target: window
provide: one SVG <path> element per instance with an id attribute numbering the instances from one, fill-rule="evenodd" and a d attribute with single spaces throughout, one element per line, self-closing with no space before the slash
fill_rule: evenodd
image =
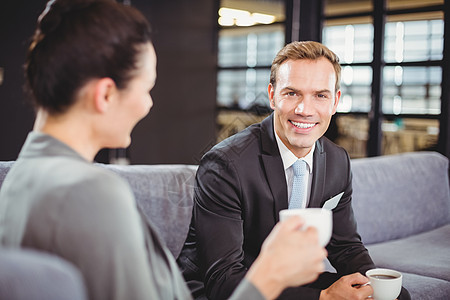
<path id="1" fill-rule="evenodd" d="M 373 13 L 375 1 L 358 1 L 358 5 L 353 0 L 326 0 L 323 33 L 323 42 L 340 57 L 342 68 L 342 96 L 338 108 L 338 124 L 340 132 L 340 137 L 337 142 L 347 146 L 351 156 L 356 157 L 377 154 L 365 152 L 370 138 L 376 141 L 376 131 L 371 131 L 376 124 L 381 124 L 382 143 L 377 142 L 382 154 L 430 149 L 437 143 L 441 110 L 441 91 L 444 30 L 443 11 L 443 0 L 417 1 L 386 0 L 386 12 Z M 382 39 L 385 43 L 374 44 L 374 23 L 372 18 L 385 17 L 384 35 Z M 380 114 L 370 121 L 369 117 L 372 105 L 378 101 L 382 109 Z M 384 47 L 381 59 L 374 57 L 374 50 Z M 380 74 L 380 86 L 374 86 L 373 74 Z M 360 124 L 361 130 L 350 129 L 354 124 Z M 373 93 L 377 90 L 382 91 L 379 96 Z"/>
<path id="2" fill-rule="evenodd" d="M 444 49 L 444 0 L 317 0 L 323 2 L 322 25 L 311 22 L 310 30 L 321 26 L 322 32 L 311 34 L 319 39 L 340 57 L 342 68 L 341 90 L 342 96 L 332 124 L 336 124 L 338 133 L 335 142 L 347 149 L 351 157 L 360 157 L 436 148 L 439 130 L 444 132 L 443 139 L 448 139 L 448 122 L 445 118 L 449 114 L 446 102 L 440 100 L 448 94 L 441 91 L 447 87 L 441 83 L 448 71 L 443 69 Z M 305 1 L 287 0 L 221 0 L 221 7 L 246 10 L 245 14 L 250 20 L 256 12 L 275 15 L 272 24 L 233 20 L 222 24 L 219 29 L 219 50 L 217 100 L 219 115 L 228 110 L 244 112 L 255 111 L 261 116 L 268 113 L 267 85 L 269 78 L 271 61 L 277 52 L 284 44 L 284 36 L 295 38 L 300 30 L 289 14 L 285 24 L 284 5 L 292 10 L 303 9 L 296 17 L 305 13 L 305 8 L 317 13 L 317 8 L 310 8 Z M 220 118 L 219 126 L 223 126 L 223 121 L 232 119 L 228 113 L 226 118 Z M 239 120 L 258 120 L 240 116 Z M 227 132 L 236 132 L 236 127 Z"/>
<path id="3" fill-rule="evenodd" d="M 270 77 L 270 69 L 272 61 L 278 51 L 283 47 L 285 42 L 284 7 L 284 1 L 280 0 L 263 1 L 253 0 L 221 0 L 218 20 L 219 24 L 217 87 L 217 100 L 218 114 L 217 121 L 219 128 L 218 137 L 219 141 L 259 120 L 270 112 L 267 90 Z"/>
<path id="4" fill-rule="evenodd" d="M 259 26 L 250 30 L 249 28 L 240 28 L 222 29 L 219 34 L 218 74 L 217 103 L 219 107 L 240 109 L 244 110 L 249 109 L 253 106 L 268 106 L 267 90 L 267 86 L 269 82 L 271 63 L 276 54 L 284 46 L 284 26 L 277 24 L 267 26 Z"/>
<path id="5" fill-rule="evenodd" d="M 339 56 L 341 63 L 347 64 L 364 62 L 366 63 L 372 61 L 373 45 L 373 24 L 347 24 L 349 25 L 325 26 L 323 34 L 323 43 Z"/>
<path id="6" fill-rule="evenodd" d="M 415 67 L 389 66 L 384 68 L 383 108 L 383 113 L 397 115 L 406 114 L 439 115 L 441 106 L 440 102 L 441 94 L 441 89 L 440 85 L 442 76 L 441 67 Z"/>
<path id="7" fill-rule="evenodd" d="M 353 24 L 329 26 L 325 26 L 323 32 L 323 43 L 339 56 L 342 67 L 341 87 L 342 95 L 338 108 L 338 112 L 346 113 L 351 112 L 369 112 L 371 104 L 372 69 L 367 65 L 373 60 L 373 24 Z M 362 63 L 367 66 L 354 66 L 355 63 Z"/>
<path id="8" fill-rule="evenodd" d="M 385 52 L 384 56 L 386 62 L 391 62 L 439 60 L 443 59 L 443 35 L 444 23 L 441 15 L 440 19 L 434 20 L 406 21 L 391 21 L 386 24 L 385 35 Z M 402 18 L 412 18 L 407 15 Z"/>

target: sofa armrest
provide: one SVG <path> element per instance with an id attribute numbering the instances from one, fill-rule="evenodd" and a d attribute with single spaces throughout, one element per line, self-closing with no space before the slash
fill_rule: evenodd
<path id="1" fill-rule="evenodd" d="M 0 249 L 0 299 L 19 300 L 45 300 L 58 300 L 62 299 L 75 300 L 83 300 L 87 299 L 86 289 L 80 272 L 70 263 L 54 255 L 44 253 L 32 250 L 16 249 Z"/>

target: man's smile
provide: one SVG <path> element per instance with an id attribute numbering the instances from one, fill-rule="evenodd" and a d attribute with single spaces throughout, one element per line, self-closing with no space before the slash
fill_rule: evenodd
<path id="1" fill-rule="evenodd" d="M 297 122 L 290 120 L 288 121 L 296 127 L 302 129 L 308 129 L 313 127 L 318 123 L 311 123 L 301 122 Z"/>

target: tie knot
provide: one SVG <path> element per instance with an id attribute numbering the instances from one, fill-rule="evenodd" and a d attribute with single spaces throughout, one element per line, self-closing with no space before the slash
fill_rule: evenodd
<path id="1" fill-rule="evenodd" d="M 298 160 L 291 166 L 293 166 L 294 176 L 301 176 L 305 174 L 306 174 L 307 170 L 306 162 L 302 160 Z"/>

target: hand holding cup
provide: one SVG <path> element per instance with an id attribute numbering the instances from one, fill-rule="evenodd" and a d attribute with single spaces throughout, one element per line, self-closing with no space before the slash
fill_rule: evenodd
<path id="1" fill-rule="evenodd" d="M 373 299 L 378 300 L 393 300 L 397 298 L 400 294 L 402 286 L 402 274 L 396 270 L 376 268 L 378 269 L 372 269 L 366 272 L 366 276 L 369 278 L 371 287 L 373 288 Z"/>
<path id="2" fill-rule="evenodd" d="M 312 282 L 318 278 L 319 274 L 324 271 L 324 265 L 323 260 L 327 257 L 327 252 L 323 247 L 319 246 L 317 230 L 312 227 L 305 230 L 300 230 L 304 225 L 304 221 L 301 217 L 295 216 L 285 221 L 278 223 L 263 243 L 260 254 L 255 261 L 247 273 L 246 278 L 252 282 L 267 299 L 275 299 L 285 288 L 297 286 Z"/>
<path id="3" fill-rule="evenodd" d="M 325 247 L 328 243 L 331 237 L 332 233 L 332 213 L 330 210 L 319 208 L 306 208 L 304 209 L 286 209 L 280 211 L 280 221 L 283 221 L 293 216 L 298 216 L 302 217 L 304 221 L 304 225 L 301 229 L 305 229 L 309 227 L 315 227 L 319 235 L 319 246 Z"/>

